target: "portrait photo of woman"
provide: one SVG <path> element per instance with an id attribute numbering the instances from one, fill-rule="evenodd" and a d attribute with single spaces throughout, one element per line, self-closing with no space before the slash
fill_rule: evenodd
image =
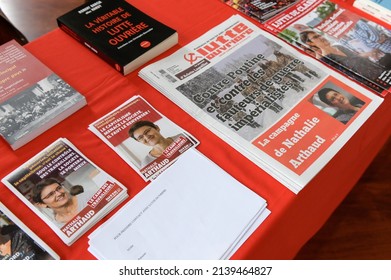
<path id="1" fill-rule="evenodd" d="M 316 92 L 312 99 L 313 104 L 339 121 L 344 124 L 347 124 L 361 109 L 365 104 L 365 102 L 349 93 L 343 91 L 343 90 L 336 87 L 326 87 L 328 86 L 322 88 Z"/>

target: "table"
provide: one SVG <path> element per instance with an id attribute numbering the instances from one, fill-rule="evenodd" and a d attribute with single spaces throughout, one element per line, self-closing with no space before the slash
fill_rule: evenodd
<path id="1" fill-rule="evenodd" d="M 26 206 L 1 183 L 0 188 L 0 200 L 64 259 L 80 260 L 87 259 L 96 259 L 87 250 L 88 235 L 111 216 L 125 203 L 148 184 L 111 149 L 87 129 L 88 125 L 135 95 L 140 94 L 159 111 L 200 140 L 199 150 L 238 180 L 266 199 L 272 213 L 266 220 L 234 255 L 232 259 L 292 259 L 299 250 L 322 226 L 334 210 L 350 191 L 391 134 L 391 115 L 388 111 L 391 105 L 391 96 L 387 97 L 379 108 L 342 149 L 325 167 L 297 196 L 219 138 L 136 75 L 136 71 L 124 77 L 87 49 L 60 30 L 57 29 L 24 46 L 76 89 L 86 96 L 88 105 L 20 149 L 13 151 L 3 140 L 0 144 L 0 174 L 1 178 L 32 157 L 59 137 L 66 137 L 72 142 L 88 157 L 107 172 L 127 186 L 130 197 L 71 246 L 66 245 Z M 177 0 L 157 1 L 131 0 L 132 4 L 177 30 L 179 34 L 179 44 L 153 61 L 173 52 L 196 38 L 234 13 L 233 9 L 216 0 L 201 0 L 195 1 Z"/>

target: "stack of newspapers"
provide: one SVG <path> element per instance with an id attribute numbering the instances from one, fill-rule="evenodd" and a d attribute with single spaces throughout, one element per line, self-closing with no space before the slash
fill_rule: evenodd
<path id="1" fill-rule="evenodd" d="M 126 204 L 112 217 L 89 236 L 89 251 L 99 259 L 112 260 L 137 260 L 141 259 L 150 260 L 213 260 L 230 258 L 251 234 L 266 218 L 270 212 L 266 207 L 266 201 L 256 193 L 240 183 L 195 149 L 189 149 L 179 159 Z"/>
<path id="2" fill-rule="evenodd" d="M 239 15 L 234 15 L 171 55 L 142 69 L 139 73 L 141 77 L 221 138 L 295 193 L 299 192 L 334 156 L 378 107 L 382 99 L 343 76 L 331 70 L 312 58 L 301 53 L 281 40 L 266 32 Z"/>

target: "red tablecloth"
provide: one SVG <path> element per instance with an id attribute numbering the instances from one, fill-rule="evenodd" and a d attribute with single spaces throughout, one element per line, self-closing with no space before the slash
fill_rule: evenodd
<path id="1" fill-rule="evenodd" d="M 147 185 L 139 175 L 105 144 L 87 129 L 89 124 L 126 101 L 133 95 L 140 94 L 159 111 L 199 139 L 201 143 L 198 149 L 238 180 L 266 199 L 272 212 L 267 219 L 235 254 L 232 259 L 291 259 L 325 222 L 334 210 L 349 192 L 372 160 L 389 137 L 391 130 L 391 99 L 390 95 L 368 121 L 324 169 L 297 195 L 293 193 L 228 145 L 161 94 L 137 76 L 137 71 L 125 77 L 118 73 L 91 52 L 60 30 L 57 29 L 25 46 L 29 50 L 79 91 L 86 96 L 88 105 L 15 152 L 4 142 L 0 142 L 0 174 L 1 178 L 32 157 L 59 137 L 66 137 L 71 141 L 90 159 L 125 185 L 128 189 L 131 198 Z M 172 52 L 185 45 L 230 16 L 236 11 L 217 0 L 168 0 L 164 1 L 152 0 L 132 0 L 131 3 L 177 30 L 179 34 L 179 44 L 163 55 Z M 0 184 L 0 200 L 59 254 L 62 259 L 95 259 L 88 251 L 88 236 L 94 229 L 117 211 L 118 207 L 71 246 L 66 245 L 31 211 L 11 192 L 4 185 Z"/>

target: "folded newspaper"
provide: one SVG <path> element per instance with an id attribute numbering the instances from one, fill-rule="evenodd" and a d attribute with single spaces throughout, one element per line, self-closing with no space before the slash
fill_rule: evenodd
<path id="1" fill-rule="evenodd" d="M 140 76 L 216 134 L 295 193 L 299 192 L 334 156 L 377 108 L 381 103 L 381 98 L 313 59 L 302 54 L 281 40 L 266 32 L 239 15 L 234 15 L 173 54 L 144 68 L 139 72 Z"/>

